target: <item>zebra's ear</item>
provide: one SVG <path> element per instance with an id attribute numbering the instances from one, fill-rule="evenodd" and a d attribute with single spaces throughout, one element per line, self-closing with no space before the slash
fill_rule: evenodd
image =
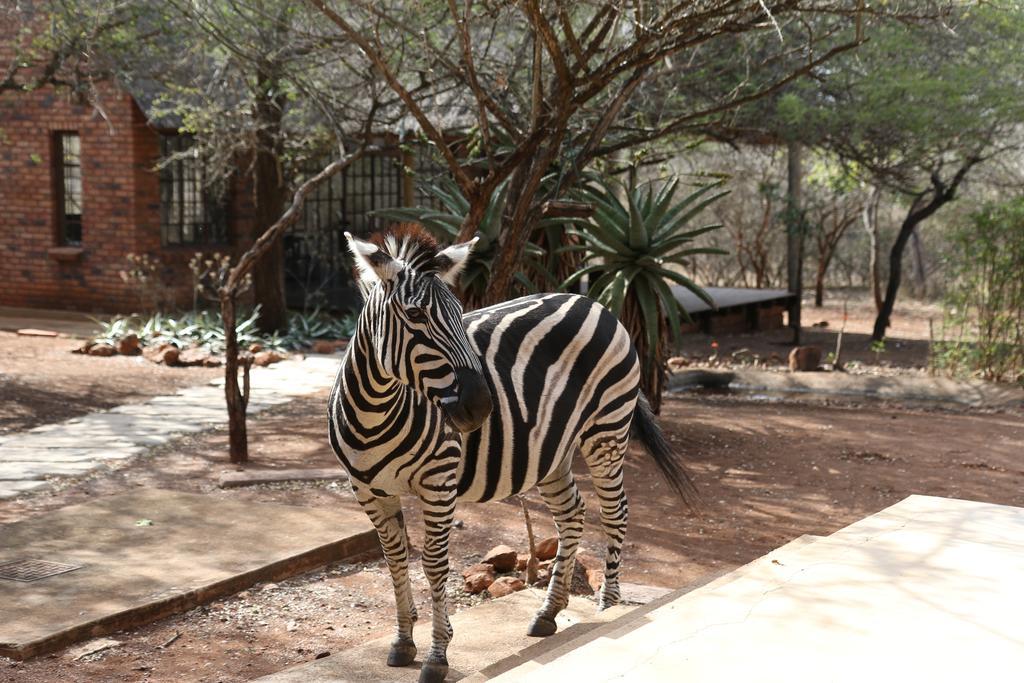
<path id="1" fill-rule="evenodd" d="M 402 269 L 402 264 L 381 249 L 375 244 L 355 237 L 346 231 L 345 236 L 359 273 L 360 283 L 367 288 L 372 287 L 377 281 L 393 279 Z"/>
<path id="2" fill-rule="evenodd" d="M 472 250 L 479 239 L 479 235 L 466 242 L 449 246 L 437 254 L 434 260 L 438 275 L 444 282 L 452 286 L 456 286 L 459 276 L 467 264 Z"/>

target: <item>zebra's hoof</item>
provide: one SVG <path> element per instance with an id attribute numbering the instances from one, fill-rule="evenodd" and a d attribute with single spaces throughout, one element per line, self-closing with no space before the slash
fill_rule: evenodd
<path id="1" fill-rule="evenodd" d="M 443 683 L 447 675 L 449 667 L 447 663 L 441 663 L 425 662 L 422 667 L 419 678 L 419 683 Z"/>
<path id="2" fill-rule="evenodd" d="M 417 653 L 417 649 L 414 643 L 410 640 L 397 640 L 392 643 L 387 660 L 387 665 L 391 667 L 402 667 L 407 666 L 414 661 Z"/>
<path id="3" fill-rule="evenodd" d="M 527 635 L 533 637 L 546 637 L 554 634 L 557 630 L 557 625 L 554 619 L 537 615 L 528 628 Z"/>

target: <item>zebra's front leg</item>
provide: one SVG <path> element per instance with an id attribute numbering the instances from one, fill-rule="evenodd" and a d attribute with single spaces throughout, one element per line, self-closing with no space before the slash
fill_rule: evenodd
<path id="1" fill-rule="evenodd" d="M 425 538 L 422 556 L 423 569 L 431 589 L 433 613 L 431 649 L 424 661 L 419 679 L 420 683 L 442 683 L 448 673 L 447 649 L 454 633 L 448 617 L 447 583 L 449 572 L 449 542 L 456 502 L 456 483 L 453 475 L 448 482 L 422 496 L 425 527 Z"/>
<path id="2" fill-rule="evenodd" d="M 412 635 L 412 630 L 417 617 L 408 571 L 409 547 L 400 500 L 398 496 L 376 497 L 367 490 L 357 491 L 356 496 L 375 527 L 392 577 L 396 601 L 397 617 L 397 634 L 390 647 L 387 664 L 394 667 L 407 666 L 415 660 L 417 650 Z"/>
<path id="3" fill-rule="evenodd" d="M 569 594 L 575 563 L 576 553 L 582 534 L 585 512 L 585 505 L 574 480 L 568 461 L 556 475 L 538 485 L 542 498 L 553 515 L 559 538 L 558 551 L 551 570 L 551 576 L 545 601 L 527 630 L 528 636 L 543 637 L 554 634 L 558 628 L 554 618 L 568 604 Z"/>

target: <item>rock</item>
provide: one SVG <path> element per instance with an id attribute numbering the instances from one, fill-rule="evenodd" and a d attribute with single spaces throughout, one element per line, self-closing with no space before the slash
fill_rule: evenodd
<path id="1" fill-rule="evenodd" d="M 536 587 L 547 587 L 551 576 L 551 566 L 552 562 L 546 561 L 547 562 L 542 562 L 538 565 L 537 574 L 537 580 L 532 584 Z"/>
<path id="2" fill-rule="evenodd" d="M 789 355 L 789 367 L 791 372 L 804 371 L 816 371 L 821 361 L 821 349 L 811 346 L 800 346 L 792 349 Z"/>
<path id="3" fill-rule="evenodd" d="M 255 354 L 263 351 L 263 346 L 258 343 L 252 343 L 248 349 L 249 353 Z"/>
<path id="4" fill-rule="evenodd" d="M 117 351 L 115 347 L 109 344 L 103 343 L 97 344 L 90 347 L 87 354 L 93 356 L 106 357 L 116 355 Z"/>
<path id="5" fill-rule="evenodd" d="M 143 357 L 154 363 L 162 363 L 168 365 L 175 365 L 178 361 L 180 353 L 177 347 L 172 344 L 166 343 L 155 346 L 148 346 L 142 349 Z"/>
<path id="6" fill-rule="evenodd" d="M 322 354 L 332 354 L 344 349 L 347 345 L 347 340 L 328 340 L 320 339 L 313 342 L 311 350 L 315 353 Z"/>
<path id="7" fill-rule="evenodd" d="M 72 353 L 81 354 L 87 354 L 90 348 L 96 344 L 92 340 L 84 342 L 80 347 L 73 350 L 72 349 Z"/>
<path id="8" fill-rule="evenodd" d="M 117 352 L 122 355 L 137 355 L 140 351 L 140 344 L 138 336 L 136 334 L 132 333 L 121 338 L 117 343 Z"/>
<path id="9" fill-rule="evenodd" d="M 528 567 L 529 559 L 529 554 L 518 554 L 515 569 L 517 571 L 524 571 Z"/>
<path id="10" fill-rule="evenodd" d="M 483 559 L 482 563 L 491 565 L 496 572 L 508 572 L 514 570 L 517 560 L 517 554 L 515 550 L 505 545 L 499 545 L 490 550 Z"/>
<path id="11" fill-rule="evenodd" d="M 578 558 L 574 565 L 574 569 L 572 579 L 570 583 L 570 593 L 577 595 L 593 595 L 595 591 L 591 585 L 587 568 Z"/>
<path id="12" fill-rule="evenodd" d="M 80 646 L 68 650 L 64 656 L 77 661 L 89 655 L 121 645 L 121 641 L 108 638 L 100 638 L 88 642 Z"/>
<path id="13" fill-rule="evenodd" d="M 812 324 L 812 327 L 821 328 L 826 328 L 829 326 L 829 322 L 827 320 L 823 320 Z"/>
<path id="14" fill-rule="evenodd" d="M 588 568 L 586 571 L 587 581 L 592 590 L 595 592 L 599 591 L 604 581 L 604 571 L 598 568 Z"/>
<path id="15" fill-rule="evenodd" d="M 505 576 L 495 580 L 487 589 L 493 598 L 500 598 L 523 589 L 527 586 L 521 578 L 511 576 Z"/>
<path id="16" fill-rule="evenodd" d="M 558 536 L 546 538 L 536 545 L 536 552 L 538 560 L 543 561 L 551 560 L 557 555 L 558 545 Z"/>
<path id="17" fill-rule="evenodd" d="M 162 363 L 168 366 L 172 366 L 177 365 L 180 353 L 177 347 L 170 345 L 158 354 L 157 362 Z"/>
<path id="18" fill-rule="evenodd" d="M 462 573 L 463 578 L 467 578 L 472 575 L 482 572 L 494 572 L 494 567 L 489 564 L 478 563 L 470 566 L 463 570 Z"/>
<path id="19" fill-rule="evenodd" d="M 463 587 L 466 592 L 472 594 L 477 594 L 490 587 L 495 582 L 495 576 L 493 570 L 477 572 L 465 578 Z"/>
<path id="20" fill-rule="evenodd" d="M 208 349 L 203 347 L 189 347 L 180 352 L 178 360 L 179 365 L 190 366 L 206 365 L 207 360 L 209 360 L 211 355 Z"/>
<path id="21" fill-rule="evenodd" d="M 204 367 L 219 367 L 223 365 L 225 361 L 223 356 L 210 355 L 204 359 L 203 364 Z"/>
<path id="22" fill-rule="evenodd" d="M 667 364 L 670 371 L 673 371 L 679 368 L 690 366 L 690 362 L 688 358 L 681 356 L 676 356 L 668 359 Z"/>
<path id="23" fill-rule="evenodd" d="M 286 355 L 276 351 L 269 350 L 267 351 L 261 351 L 255 354 L 252 364 L 262 367 L 270 366 L 269 365 L 286 359 Z"/>

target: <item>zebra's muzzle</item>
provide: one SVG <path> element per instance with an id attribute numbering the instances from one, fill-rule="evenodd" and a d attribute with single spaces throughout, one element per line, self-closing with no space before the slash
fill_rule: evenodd
<path id="1" fill-rule="evenodd" d="M 458 430 L 463 433 L 469 433 L 479 428 L 492 412 L 492 401 L 490 391 L 481 373 L 471 368 L 459 368 L 455 370 L 457 386 L 457 395 L 443 398 L 439 402 L 447 417 Z"/>

